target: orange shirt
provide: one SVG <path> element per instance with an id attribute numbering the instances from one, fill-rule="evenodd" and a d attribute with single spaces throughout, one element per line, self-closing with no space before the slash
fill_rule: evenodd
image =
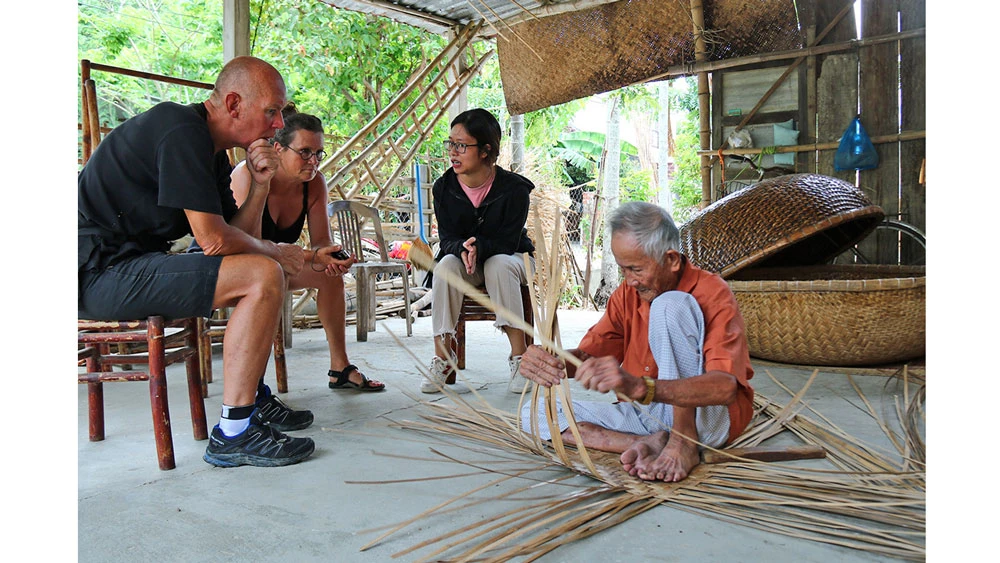
<path id="1" fill-rule="evenodd" d="M 719 370 L 733 375 L 739 382 L 738 398 L 729 406 L 730 423 L 729 442 L 739 436 L 748 425 L 753 415 L 753 390 L 749 383 L 753 375 L 745 332 L 745 326 L 734 296 L 727 283 L 717 275 L 697 268 L 684 258 L 684 267 L 677 289 L 692 295 L 699 304 L 705 319 L 704 366 L 705 372 Z M 614 356 L 620 361 L 625 371 L 638 377 L 646 376 L 658 378 L 658 369 L 648 343 L 650 304 L 640 299 L 635 288 L 623 284 L 611 295 L 603 317 L 587 332 L 577 348 L 592 356 Z"/>

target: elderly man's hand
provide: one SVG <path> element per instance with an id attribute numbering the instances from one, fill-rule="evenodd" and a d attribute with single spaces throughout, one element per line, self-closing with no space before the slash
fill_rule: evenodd
<path id="1" fill-rule="evenodd" d="M 545 351 L 542 347 L 533 344 L 522 354 L 520 366 L 520 374 L 544 387 L 550 387 L 559 383 L 565 376 L 565 363 L 555 356 Z"/>
<path id="2" fill-rule="evenodd" d="M 590 358 L 584 361 L 576 371 L 576 378 L 584 388 L 604 393 L 613 391 L 630 398 L 641 397 L 645 396 L 645 384 L 641 378 L 634 377 L 622 369 L 618 360 L 610 355 L 597 358 Z"/>

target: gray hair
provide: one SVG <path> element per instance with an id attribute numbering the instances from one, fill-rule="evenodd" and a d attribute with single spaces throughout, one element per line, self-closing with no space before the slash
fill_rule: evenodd
<path id="1" fill-rule="evenodd" d="M 647 202 L 633 201 L 622 204 L 609 215 L 608 221 L 612 234 L 619 233 L 632 235 L 639 246 L 645 254 L 661 263 L 666 252 L 670 250 L 679 250 L 679 231 L 669 213 L 661 207 Z"/>

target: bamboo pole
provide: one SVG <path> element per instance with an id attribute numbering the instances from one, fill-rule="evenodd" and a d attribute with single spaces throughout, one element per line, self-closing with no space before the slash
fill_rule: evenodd
<path id="1" fill-rule="evenodd" d="M 90 64 L 92 70 L 109 72 L 158 81 L 179 85 L 200 88 L 210 90 L 215 88 L 214 84 L 200 82 L 140 71 L 108 65 L 95 63 Z"/>
<path id="2" fill-rule="evenodd" d="M 100 126 L 99 119 L 96 89 L 96 85 L 93 79 L 88 79 L 84 86 L 84 88 L 88 101 L 89 114 L 88 116 L 92 151 L 96 149 L 101 140 Z"/>
<path id="3" fill-rule="evenodd" d="M 697 76 L 698 80 L 698 92 L 700 123 L 700 146 L 703 151 L 711 148 L 711 110 L 709 94 L 708 72 L 699 72 Z M 691 0 L 691 7 L 695 45 L 695 63 L 704 63 L 707 59 L 707 54 L 704 36 L 704 13 L 702 0 Z M 711 203 L 711 157 L 702 155 L 701 161 L 702 195 L 701 208 L 705 207 Z"/>
<path id="4" fill-rule="evenodd" d="M 778 153 L 807 152 L 826 150 L 833 150 L 839 148 L 839 140 L 830 142 L 768 147 L 766 149 Z M 895 143 L 903 141 L 917 140 L 926 138 L 926 131 L 905 131 L 898 134 L 893 134 L 870 137 L 873 144 Z M 721 155 L 754 155 L 762 153 L 765 148 L 744 148 L 740 149 L 704 150 L 697 151 L 697 155 L 718 155 L 721 151 Z"/>
<path id="5" fill-rule="evenodd" d="M 81 124 L 82 132 L 81 136 L 82 148 L 82 163 L 85 164 L 89 159 L 93 150 L 90 127 L 90 108 L 86 85 L 90 78 L 90 60 L 83 59 L 81 62 L 81 82 L 80 86 L 81 104 Z"/>

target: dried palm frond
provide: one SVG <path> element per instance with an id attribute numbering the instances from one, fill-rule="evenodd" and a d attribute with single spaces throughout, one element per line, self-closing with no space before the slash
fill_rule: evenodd
<path id="1" fill-rule="evenodd" d="M 698 465 L 679 483 L 650 482 L 628 475 L 618 456 L 563 444 L 553 420 L 556 403 L 561 403 L 574 429 L 567 382 L 541 391 L 533 384 L 532 394 L 546 402 L 546 417 L 554 439 L 543 443 L 537 436 L 538 420 L 530 421 L 534 436 L 521 431 L 519 415 L 496 409 L 475 392 L 471 401 L 442 388 L 452 404 L 422 403 L 427 410 L 418 421 L 406 421 L 392 426 L 432 437 L 434 458 L 463 466 L 462 475 L 493 474 L 498 477 L 393 526 L 360 549 L 366 550 L 419 521 L 424 525 L 441 515 L 517 499 L 518 506 L 400 550 L 394 558 L 430 549 L 415 561 L 506 561 L 519 556 L 530 562 L 562 545 L 599 532 L 662 504 L 729 522 L 798 538 L 861 550 L 880 556 L 922 560 L 925 553 L 925 483 L 923 444 L 919 432 L 924 392 L 904 393 L 905 406 L 896 407 L 897 415 L 907 414 L 898 433 L 881 420 L 858 388 L 859 397 L 898 451 L 886 452 L 860 442 L 808 406 L 802 399 L 817 371 L 805 386 L 783 405 L 758 394 L 755 398 L 756 415 L 750 427 L 732 447 L 757 444 L 779 435 L 798 436 L 803 442 L 824 447 L 831 462 L 823 468 L 791 463 L 743 461 Z M 556 315 L 551 291 L 542 286 L 531 296 L 539 330 L 525 324 L 520 315 L 501 309 L 482 297 L 485 304 L 540 341 L 547 350 L 578 366 L 580 361 L 560 348 Z M 553 258 L 552 243 L 536 230 L 537 266 L 550 279 L 558 279 L 559 262 Z M 444 452 L 441 444 L 450 444 L 476 455 L 475 460 Z M 445 280 L 468 291 L 461 278 Z"/>
<path id="2" fill-rule="evenodd" d="M 781 427 L 827 449 L 835 464 L 870 469 L 814 469 L 784 463 L 742 462 L 696 466 L 686 480 L 675 483 L 646 482 L 626 474 L 617 455 L 591 451 L 588 465 L 576 449 L 566 446 L 562 452 L 543 446 L 518 429 L 516 417 L 486 403 L 472 404 L 449 392 L 455 404 L 425 403 L 430 412 L 418 420 L 393 425 L 431 436 L 437 446 L 430 451 L 441 460 L 499 475 L 496 479 L 400 523 L 361 549 L 369 548 L 411 524 L 425 521 L 447 511 L 467 509 L 488 502 L 513 499 L 530 491 L 556 490 L 492 518 L 443 534 L 394 554 L 400 557 L 431 546 L 437 548 L 418 560 L 501 561 L 520 556 L 531 560 L 567 543 L 620 523 L 661 503 L 721 520 L 794 537 L 852 548 L 883 556 L 917 560 L 924 557 L 925 517 L 925 473 L 921 470 L 904 470 L 894 461 L 822 421 L 815 421 L 797 412 L 806 405 L 781 405 L 760 395 L 756 401 L 760 410 L 748 434 L 773 422 L 780 413 L 796 413 L 782 418 Z M 479 455 L 473 462 L 441 452 L 442 441 Z M 480 496 L 503 482 L 515 488 L 496 496 Z M 922 398 L 916 393 L 906 409 L 918 409 Z M 571 482 L 573 476 L 586 476 L 591 480 Z"/>

